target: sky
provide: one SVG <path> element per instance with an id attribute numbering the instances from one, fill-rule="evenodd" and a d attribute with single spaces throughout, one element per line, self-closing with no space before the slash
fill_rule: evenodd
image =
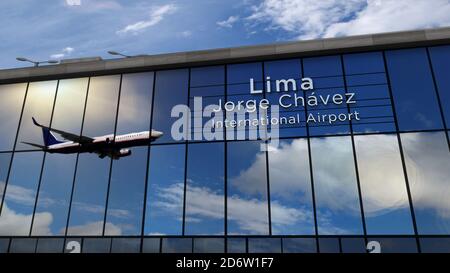
<path id="1" fill-rule="evenodd" d="M 0 69 L 28 66 L 31 64 L 15 61 L 16 56 L 27 57 L 34 60 L 61 59 L 100 56 L 104 58 L 115 58 L 106 52 L 112 50 L 130 55 L 166 53 L 272 43 L 277 42 L 322 38 L 450 26 L 450 0 L 263 0 L 179 0 L 169 1 L 155 0 L 149 1 L 133 0 L 3 0 L 0 3 Z"/>

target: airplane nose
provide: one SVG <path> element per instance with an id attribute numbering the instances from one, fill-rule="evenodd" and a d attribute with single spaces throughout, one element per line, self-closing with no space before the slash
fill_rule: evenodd
<path id="1" fill-rule="evenodd" d="M 164 134 L 162 132 L 158 131 L 152 130 L 152 137 L 158 138 L 162 136 Z"/>

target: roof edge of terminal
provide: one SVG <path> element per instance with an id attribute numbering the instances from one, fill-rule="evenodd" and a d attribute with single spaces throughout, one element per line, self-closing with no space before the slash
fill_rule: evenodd
<path id="1" fill-rule="evenodd" d="M 132 57 L 126 58 L 63 63 L 55 65 L 49 65 L 38 67 L 17 68 L 0 70 L 0 83 L 7 83 L 86 76 L 93 75 L 103 75 L 117 73 L 149 71 L 153 70 L 177 68 L 192 66 L 224 64 L 229 63 L 277 59 L 293 57 L 318 56 L 322 55 L 368 51 L 373 50 L 439 45 L 450 43 L 450 27 L 439 28 L 363 35 L 288 42 L 261 45 L 214 49 Z"/>

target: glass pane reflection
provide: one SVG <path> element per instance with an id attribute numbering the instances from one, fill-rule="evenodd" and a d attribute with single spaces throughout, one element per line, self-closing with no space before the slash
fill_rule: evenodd
<path id="1" fill-rule="evenodd" d="M 355 141 L 357 160 L 359 171 L 363 204 L 366 220 L 367 234 L 387 234 L 391 235 L 400 234 L 413 234 L 412 222 L 405 181 L 399 150 L 398 143 L 396 135 L 368 135 L 366 136 L 355 136 Z"/>
<path id="2" fill-rule="evenodd" d="M 419 234 L 450 234 L 450 189 L 449 185 L 450 171 L 450 155 L 444 131 L 423 133 L 413 133 L 401 134 L 402 143 L 410 186 L 417 224 Z"/>
<path id="3" fill-rule="evenodd" d="M 316 201 L 316 205 L 318 224 L 318 232 L 320 235 L 327 234 L 363 234 L 360 206 L 355 169 L 351 139 L 350 137 L 329 137 L 327 138 L 311 138 L 311 145 L 312 161 Z"/>

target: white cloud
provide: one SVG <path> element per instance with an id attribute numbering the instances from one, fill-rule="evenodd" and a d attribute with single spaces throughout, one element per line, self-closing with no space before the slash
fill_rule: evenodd
<path id="1" fill-rule="evenodd" d="M 221 27 L 228 28 L 232 28 L 234 23 L 236 23 L 239 19 L 239 17 L 237 16 L 229 16 L 228 19 L 221 21 L 216 22 L 217 25 Z"/>
<path id="2" fill-rule="evenodd" d="M 188 30 L 184 31 L 180 32 L 179 31 L 178 36 L 185 38 L 191 37 L 192 36 L 192 32 Z"/>
<path id="3" fill-rule="evenodd" d="M 72 47 L 65 47 L 58 53 L 53 54 L 49 57 L 52 59 L 61 59 L 63 58 L 71 55 L 75 49 Z"/>
<path id="4" fill-rule="evenodd" d="M 173 4 L 164 5 L 155 7 L 153 7 L 147 20 L 143 20 L 126 26 L 115 33 L 120 35 L 130 33 L 136 34 L 143 31 L 148 28 L 157 24 L 163 20 L 166 16 L 175 12 L 179 8 Z"/>
<path id="5" fill-rule="evenodd" d="M 66 4 L 69 6 L 77 6 L 81 5 L 81 0 L 66 0 Z"/>
<path id="6" fill-rule="evenodd" d="M 5 202 L 2 209 L 2 213 L 0 219 L 0 236 L 24 236 L 29 235 L 32 218 L 32 214 L 27 215 L 18 213 L 9 208 Z M 50 226 L 53 220 L 52 214 L 48 212 L 35 213 L 35 221 L 33 227 L 33 233 L 44 235 L 51 235 Z"/>
<path id="7" fill-rule="evenodd" d="M 106 10 L 116 10 L 122 8 L 122 6 L 117 1 L 113 0 L 66 0 L 65 5 L 70 8 L 75 8 L 82 11 L 87 12 L 92 12 Z"/>
<path id="8" fill-rule="evenodd" d="M 413 1 L 407 0 L 325 0 L 321 1 L 309 0 L 265 0 L 259 5 L 253 7 L 253 13 L 246 19 L 256 24 L 265 23 L 269 25 L 268 29 L 282 29 L 296 36 L 300 39 L 309 39 L 321 37 L 331 37 L 375 33 L 435 27 L 450 25 L 450 4 L 448 0 L 417 0 Z"/>
<path id="9" fill-rule="evenodd" d="M 68 234 L 78 236 L 101 235 L 102 235 L 103 225 L 103 221 L 99 221 L 95 222 L 89 222 L 85 224 L 76 226 L 70 226 L 68 230 Z M 118 236 L 122 234 L 122 229 L 118 226 L 111 223 L 107 222 L 105 226 L 105 234 L 107 234 L 110 236 Z M 62 230 L 60 234 L 64 234 L 64 230 Z"/>

